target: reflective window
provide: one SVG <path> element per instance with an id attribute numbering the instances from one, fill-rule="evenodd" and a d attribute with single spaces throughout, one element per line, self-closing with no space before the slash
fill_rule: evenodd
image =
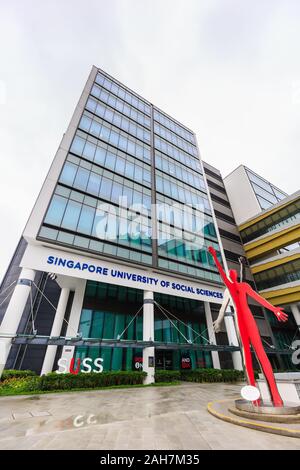
<path id="1" fill-rule="evenodd" d="M 155 152 L 155 164 L 157 168 L 163 171 L 169 175 L 173 176 L 182 181 L 192 186 L 206 191 L 206 188 L 203 177 L 188 168 L 187 167 L 176 162 L 171 158 L 164 155 L 159 152 Z M 200 169 L 200 162 L 199 164 L 199 171 Z"/>
<path id="2" fill-rule="evenodd" d="M 129 133 L 143 141 L 150 143 L 150 132 L 137 124 L 131 121 L 127 118 L 123 116 L 116 111 L 107 110 L 108 108 L 104 105 L 98 102 L 94 98 L 89 98 L 86 104 L 86 109 L 92 112 L 98 116 L 108 121 L 114 125 L 119 127 L 125 131 Z M 117 139 L 118 135 L 117 133 L 114 138 Z M 115 144 L 117 146 L 117 140 Z"/>
<path id="3" fill-rule="evenodd" d="M 95 117 L 91 117 L 87 115 L 83 115 L 79 124 L 79 128 L 104 141 L 110 144 L 117 146 L 122 150 L 132 155 L 142 159 L 150 162 L 150 146 L 149 146 L 121 131 L 116 128 L 114 128 L 110 125 L 102 122 Z M 72 147 L 72 151 L 76 151 L 76 146 Z"/>
<path id="4" fill-rule="evenodd" d="M 196 147 L 184 139 L 181 138 L 176 134 L 157 123 L 155 123 L 154 126 L 154 132 L 163 138 L 167 140 L 178 147 L 182 149 L 186 152 L 196 157 L 198 157 L 198 152 Z"/>
<path id="5" fill-rule="evenodd" d="M 282 208 L 273 213 L 268 215 L 263 219 L 255 223 L 249 227 L 241 231 L 241 235 L 243 243 L 247 243 L 263 235 L 290 224 L 295 223 L 300 219 L 300 200 L 292 201 L 289 205 Z"/>
<path id="6" fill-rule="evenodd" d="M 40 234 L 41 237 L 59 241 L 62 243 L 88 248 L 94 251 L 113 254 L 130 259 L 128 249 L 124 248 L 120 251 L 117 247 L 118 244 L 136 250 L 142 250 L 148 252 L 148 254 L 136 252 L 132 259 L 148 264 L 151 263 L 151 252 L 152 248 L 151 235 L 151 222 L 149 218 L 129 211 L 118 212 L 117 208 L 112 210 L 112 206 L 102 206 L 97 210 L 97 200 L 90 197 L 86 199 L 82 194 L 72 191 L 66 192 L 66 188 L 62 188 L 58 186 L 55 193 L 65 192 L 66 196 L 64 197 L 59 194 L 54 194 L 44 222 L 55 226 L 57 228 L 42 227 Z M 63 228 L 76 232 L 82 236 L 75 236 L 69 233 L 62 231 Z M 121 187 L 116 185 L 116 191 L 121 191 Z M 94 239 L 84 238 L 90 236 L 96 237 Z"/>
<path id="7" fill-rule="evenodd" d="M 70 230 L 76 230 L 77 225 L 81 209 L 81 204 L 76 202 L 77 201 L 68 201 L 68 202 L 64 215 L 61 225 L 61 226 Z"/>
<path id="8" fill-rule="evenodd" d="M 195 145 L 195 139 L 193 133 L 189 131 L 167 116 L 161 112 L 154 108 L 154 119 L 158 122 L 164 126 L 190 142 Z"/>
<path id="9" fill-rule="evenodd" d="M 66 162 L 63 168 L 63 170 L 60 177 L 61 182 L 71 186 L 73 184 L 74 180 L 77 170 L 77 166 L 71 163 L 67 162 Z"/>
<path id="10" fill-rule="evenodd" d="M 92 88 L 91 93 L 92 95 L 116 109 L 121 113 L 124 114 L 144 126 L 150 129 L 150 119 L 148 116 L 131 106 L 126 105 L 123 100 L 117 98 L 111 94 L 108 94 L 105 90 L 100 88 L 96 83 Z M 105 114 L 105 119 L 109 120 L 113 119 L 112 115 L 113 111 L 106 107 Z M 121 116 L 114 112 L 115 116 L 114 119 L 116 119 L 113 124 L 120 126 L 117 123 L 119 118 L 121 124 Z M 137 100 L 133 105 L 136 106 L 137 104 Z"/>
<path id="11" fill-rule="evenodd" d="M 250 170 L 246 168 L 246 172 L 251 182 L 252 186 L 257 198 L 262 210 L 264 210 L 275 204 L 285 198 L 287 194 L 280 190 L 270 183 L 254 173 Z"/>
<path id="12" fill-rule="evenodd" d="M 91 233 L 92 228 L 95 215 L 95 208 L 94 208 L 87 206 L 83 206 L 80 215 L 77 228 L 77 231 L 84 234 L 90 235 Z"/>
<path id="13" fill-rule="evenodd" d="M 282 265 L 274 267 L 273 268 L 254 275 L 255 281 L 259 290 L 265 289 L 281 285 L 286 284 L 300 280 L 300 260 L 298 259 Z"/>
<path id="14" fill-rule="evenodd" d="M 200 165 L 199 158 L 195 156 L 195 158 L 184 152 L 178 148 L 157 136 L 155 136 L 154 139 L 156 149 L 159 150 L 165 154 L 182 163 L 189 167 L 198 171 L 201 171 L 201 167 Z"/>
<path id="15" fill-rule="evenodd" d="M 147 103 L 140 99 L 132 93 L 124 89 L 123 87 L 109 79 L 110 78 L 105 77 L 99 72 L 95 78 L 96 83 L 102 86 L 116 95 L 129 104 L 129 105 L 134 106 L 139 110 L 146 114 L 150 115 L 150 107 Z"/>
<path id="16" fill-rule="evenodd" d="M 45 223 L 48 223 L 54 225 L 58 225 L 58 227 L 61 223 L 66 206 L 67 201 L 66 200 L 66 199 L 58 195 L 54 195 L 52 199 L 45 218 Z"/>
<path id="17" fill-rule="evenodd" d="M 99 142 L 93 143 L 85 140 L 77 135 L 76 134 L 70 150 L 80 156 L 82 156 L 96 163 L 117 173 L 125 176 L 149 187 L 151 183 L 151 171 L 149 165 L 136 160 L 136 159 L 106 144 Z M 72 185 L 75 177 L 76 167 L 69 162 L 60 180 L 66 184 Z M 75 149 L 79 148 L 78 141 L 80 142 L 81 153 L 78 153 Z M 195 179 L 193 183 L 201 185 L 199 180 Z M 84 152 L 88 145 L 89 152 Z"/>
<path id="18" fill-rule="evenodd" d="M 157 191 L 161 192 L 167 196 L 186 204 L 191 204 L 195 207 L 202 207 L 204 211 L 211 213 L 210 205 L 207 198 L 206 194 L 179 181 L 174 179 L 163 173 L 159 171 L 156 171 L 156 187 Z"/>
<path id="19" fill-rule="evenodd" d="M 258 201 L 260 205 L 262 210 L 265 210 L 272 206 L 275 203 L 273 203 L 269 201 L 268 201 L 262 197 L 257 195 L 257 197 L 256 195 Z"/>

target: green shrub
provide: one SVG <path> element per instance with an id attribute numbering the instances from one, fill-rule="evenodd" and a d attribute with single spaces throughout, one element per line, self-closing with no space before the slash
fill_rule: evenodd
<path id="1" fill-rule="evenodd" d="M 166 382 L 183 381 L 196 382 L 200 383 L 205 382 L 209 383 L 216 382 L 235 382 L 244 379 L 243 371 L 239 371 L 230 369 L 218 369 L 204 368 L 206 369 L 184 370 L 157 370 L 155 373 L 155 382 Z"/>
<path id="2" fill-rule="evenodd" d="M 44 376 L 40 377 L 39 389 L 42 391 L 61 390 L 70 390 L 76 388 L 96 388 L 120 385 L 131 385 L 142 384 L 146 374 L 145 372 L 121 371 L 114 372 L 88 373 L 68 374 L 70 373 L 64 374 L 50 373 Z"/>
<path id="3" fill-rule="evenodd" d="M 8 379 L 15 378 L 27 377 L 31 376 L 35 376 L 37 375 L 34 371 L 28 370 L 22 370 L 4 369 L 1 377 L 1 381 L 4 381 Z"/>
<path id="4" fill-rule="evenodd" d="M 30 376 L 26 377 L 12 377 L 0 382 L 0 393 L 10 392 L 14 392 L 18 393 L 39 390 L 40 381 L 40 377 L 36 376 L 37 377 Z"/>
<path id="5" fill-rule="evenodd" d="M 164 382 L 174 382 L 179 381 L 181 380 L 180 375 L 180 371 L 172 370 L 157 370 L 155 373 L 155 382 L 161 383 Z"/>
<path id="6" fill-rule="evenodd" d="M 231 369 L 215 369 L 205 368 L 207 369 L 183 370 L 181 372 L 181 380 L 186 381 L 202 383 L 203 382 L 235 382 L 244 379 L 244 375 L 243 371 L 239 371 Z"/>

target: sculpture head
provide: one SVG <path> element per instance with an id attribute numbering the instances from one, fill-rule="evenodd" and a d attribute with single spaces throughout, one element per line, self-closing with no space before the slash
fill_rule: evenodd
<path id="1" fill-rule="evenodd" d="M 237 271 L 232 269 L 230 269 L 229 272 L 229 276 L 232 281 L 232 282 L 236 283 L 238 279 Z"/>

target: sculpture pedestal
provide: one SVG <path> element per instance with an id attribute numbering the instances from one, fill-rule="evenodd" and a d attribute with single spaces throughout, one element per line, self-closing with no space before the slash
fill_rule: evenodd
<path id="1" fill-rule="evenodd" d="M 284 404 L 291 404 L 291 403 L 300 405 L 300 372 L 289 372 L 287 373 L 276 373 L 274 374 L 278 389 Z M 271 399 L 267 385 L 264 378 L 262 374 L 259 374 L 259 379 L 257 380 L 257 384 L 261 394 L 262 402 L 271 402 Z"/>
<path id="2" fill-rule="evenodd" d="M 255 418 L 258 415 L 263 415 L 265 420 L 270 415 L 275 416 L 273 415 L 280 416 L 285 416 L 297 415 L 300 419 L 300 404 L 289 403 L 284 406 L 280 407 L 274 407 L 271 402 L 265 402 L 258 406 L 253 405 L 253 403 L 242 399 L 237 399 L 239 400 L 235 400 L 235 406 L 237 410 L 252 414 Z"/>

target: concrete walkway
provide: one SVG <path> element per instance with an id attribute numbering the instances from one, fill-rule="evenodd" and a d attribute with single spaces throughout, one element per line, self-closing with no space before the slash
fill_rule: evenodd
<path id="1" fill-rule="evenodd" d="M 0 449 L 158 449 L 182 450 L 195 449 L 300 449 L 300 439 L 278 436 L 244 428 L 224 422 L 209 414 L 206 408 L 209 401 L 235 397 L 239 395 L 240 386 L 228 384 L 185 384 L 179 386 L 123 389 L 28 396 L 0 397 Z"/>

